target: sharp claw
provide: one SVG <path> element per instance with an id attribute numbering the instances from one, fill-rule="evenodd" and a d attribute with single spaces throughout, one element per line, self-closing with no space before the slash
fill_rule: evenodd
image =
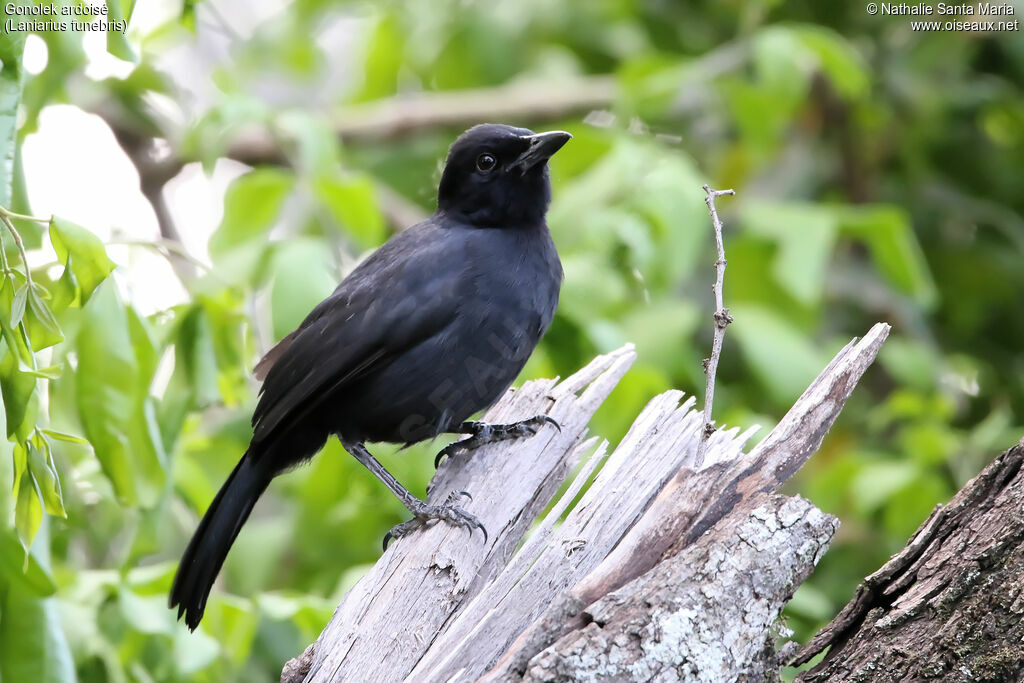
<path id="1" fill-rule="evenodd" d="M 452 458 L 456 450 L 454 447 L 460 442 L 456 442 L 443 448 L 435 457 L 434 465 L 436 470 L 445 457 Z"/>
<path id="2" fill-rule="evenodd" d="M 443 521 L 450 525 L 465 528 L 472 538 L 474 528 L 479 528 L 483 534 L 485 544 L 489 539 L 489 534 L 480 520 L 474 515 L 467 512 L 458 505 L 461 496 L 470 501 L 474 499 L 468 491 L 451 491 L 445 503 L 439 506 L 433 506 L 421 505 L 412 507 L 414 516 L 412 520 L 395 526 L 385 534 L 383 541 L 383 548 L 386 552 L 390 542 L 403 536 L 422 526 L 430 526 L 432 522 Z"/>
<path id="3" fill-rule="evenodd" d="M 544 424 L 548 424 L 552 426 L 561 433 L 561 427 L 557 420 L 545 414 L 534 416 L 533 420 L 538 428 Z"/>

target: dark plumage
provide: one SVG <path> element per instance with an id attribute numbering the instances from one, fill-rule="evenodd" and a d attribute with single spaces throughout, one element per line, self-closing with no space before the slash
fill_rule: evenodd
<path id="1" fill-rule="evenodd" d="M 397 235 L 355 269 L 301 324 L 266 355 L 256 369 L 265 379 L 253 418 L 254 432 L 249 448 L 210 506 L 186 549 L 171 591 L 170 604 L 193 630 L 203 615 L 208 594 L 229 549 L 256 501 L 274 476 L 312 457 L 332 434 L 395 493 L 414 514 L 414 519 L 391 530 L 389 537 L 399 537 L 429 518 L 470 527 L 482 525 L 451 498 L 442 506 L 428 506 L 405 490 L 366 450 L 364 441 L 412 443 L 450 432 L 473 434 L 443 454 L 469 449 L 489 440 L 533 434 L 548 419 L 543 416 L 505 427 L 464 421 L 496 401 L 511 384 L 553 319 L 563 274 L 544 216 L 551 197 L 546 160 L 572 136 L 561 132 L 537 134 L 525 129 L 489 124 L 469 129 L 452 145 L 439 187 L 437 212 L 429 219 Z"/>

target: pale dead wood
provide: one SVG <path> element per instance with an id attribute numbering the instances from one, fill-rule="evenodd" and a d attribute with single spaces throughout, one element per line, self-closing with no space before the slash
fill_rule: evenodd
<path id="1" fill-rule="evenodd" d="M 474 600 L 439 639 L 409 677 L 409 681 L 444 681 L 454 676 L 458 680 L 475 679 L 493 665 L 525 625 L 537 618 L 552 600 L 601 563 L 678 468 L 694 457 L 701 422 L 692 398 L 679 405 L 683 393 L 673 390 L 655 398 L 642 412 L 580 501 L 569 513 L 546 547 L 526 550 L 518 554 L 529 568 L 525 573 L 512 566 Z M 738 437 L 735 428 L 713 438 L 710 452 L 721 458 L 733 458 L 751 432 Z"/>
<path id="2" fill-rule="evenodd" d="M 693 543 L 742 503 L 759 494 L 774 492 L 793 475 L 818 447 L 859 379 L 878 353 L 889 331 L 889 325 L 879 323 L 860 342 L 852 342 L 840 352 L 804 393 L 779 424 L 749 455 L 720 460 L 709 457 L 701 470 L 693 471 L 687 462 L 667 484 L 644 515 L 603 562 L 570 590 L 553 601 L 545 611 L 515 642 L 488 676 L 489 680 L 514 681 L 525 672 L 529 660 L 567 633 L 586 626 L 585 607 L 648 571 L 666 555 L 673 555 Z"/>
<path id="3" fill-rule="evenodd" d="M 704 420 L 677 390 L 654 397 L 610 456 L 602 442 L 515 557 L 511 555 L 529 525 L 556 492 L 575 460 L 593 447 L 594 439 L 584 441 L 585 423 L 633 359 L 629 350 L 601 358 L 563 383 L 534 382 L 503 400 L 486 419 L 508 421 L 553 406 L 551 413 L 564 425 L 562 434 L 545 431 L 533 439 L 492 446 L 468 459 L 457 459 L 441 468 L 430 489 L 440 498 L 453 488 L 468 488 L 488 505 L 474 507 L 496 539 L 490 546 L 440 525 L 397 543 L 347 597 L 318 641 L 304 655 L 314 663 L 305 681 L 408 681 L 517 680 L 571 669 L 571 644 L 589 643 L 587 651 L 596 653 L 595 610 L 631 633 L 640 632 L 617 617 L 616 606 L 644 604 L 654 586 L 665 599 L 658 605 L 684 605 L 665 592 L 690 558 L 732 547 L 735 558 L 751 568 L 767 563 L 779 570 L 756 587 L 765 597 L 742 629 L 719 633 L 718 626 L 738 621 L 732 617 L 704 620 L 706 638 L 727 637 L 735 672 L 769 664 L 767 649 L 756 663 L 749 653 L 763 650 L 774 616 L 826 547 L 835 524 L 806 504 L 770 496 L 812 454 L 888 333 L 888 325 L 878 325 L 862 340 L 843 349 L 766 439 L 747 456 L 740 449 L 754 431 L 718 430 L 710 437 L 707 461 L 699 469 L 695 463 Z M 638 671 L 661 666 L 688 646 L 676 640 L 691 631 L 675 630 L 654 659 L 634 659 Z M 577 670 L 580 680 L 600 680 L 599 670 L 622 674 L 599 659 L 586 658 L 593 671 Z M 658 617 L 652 607 L 644 623 L 660 633 Z M 619 657 L 621 651 L 605 648 L 605 655 Z M 556 668 L 538 664 L 540 654 Z M 740 581 L 743 571 L 737 569 L 730 580 Z"/>
<path id="4" fill-rule="evenodd" d="M 636 357 L 631 346 L 601 357 L 560 384 L 552 380 L 533 381 L 506 395 L 484 418 L 492 422 L 511 422 L 544 412 L 560 422 L 561 432 L 547 426 L 532 438 L 492 445 L 475 451 L 471 457 L 457 457 L 444 462 L 433 479 L 428 500 L 436 505 L 453 490 L 469 490 L 475 498 L 466 508 L 481 519 L 491 535 L 486 544 L 479 533 L 468 537 L 466 530 L 438 524 L 393 543 L 369 573 L 347 595 L 313 649 L 308 681 L 371 680 L 396 680 L 409 673 L 456 609 L 480 589 L 507 561 L 532 522 L 553 497 L 575 463 L 571 460 L 585 434 L 587 422 Z"/>

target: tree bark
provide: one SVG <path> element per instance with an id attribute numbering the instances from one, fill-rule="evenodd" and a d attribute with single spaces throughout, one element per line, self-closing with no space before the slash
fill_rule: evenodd
<path id="1" fill-rule="evenodd" d="M 936 509 L 903 550 L 863 582 L 851 603 L 791 661 L 800 666 L 828 647 L 825 659 L 797 679 L 806 683 L 854 681 L 1015 681 L 1024 678 L 1024 474 L 1024 439 L 1021 444 L 1005 452 L 961 490 L 948 505 Z"/>
<path id="2" fill-rule="evenodd" d="M 347 596 L 316 643 L 284 669 L 281 681 L 409 681 L 750 680 L 778 677 L 779 659 L 773 647 L 778 613 L 826 549 L 838 523 L 803 500 L 774 494 L 814 452 L 887 335 L 889 327 L 879 323 L 864 339 L 843 349 L 772 432 L 748 455 L 741 448 L 754 431 L 718 430 L 710 437 L 703 465 L 694 463 L 704 425 L 692 398 L 681 403 L 682 393 L 674 390 L 653 398 L 610 456 L 603 441 L 572 478 L 575 460 L 591 450 L 598 439 L 586 439 L 586 423 L 634 359 L 629 348 L 599 358 L 568 380 L 532 382 L 505 397 L 485 418 L 502 422 L 546 411 L 562 423 L 561 433 L 547 430 L 530 439 L 490 446 L 442 466 L 431 486 L 431 499 L 442 499 L 450 489 L 469 489 L 476 497 L 472 512 L 481 516 L 492 535 L 487 544 L 441 524 L 397 542 Z M 553 501 L 564 480 L 569 485 L 523 543 L 532 521 Z"/>

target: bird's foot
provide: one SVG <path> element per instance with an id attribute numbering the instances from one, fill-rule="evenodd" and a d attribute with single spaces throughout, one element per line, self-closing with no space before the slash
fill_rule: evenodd
<path id="1" fill-rule="evenodd" d="M 467 433 L 471 435 L 467 438 L 457 441 L 443 448 L 435 457 L 435 469 L 445 457 L 452 457 L 459 454 L 468 452 L 487 444 L 522 437 L 535 435 L 543 425 L 549 424 L 561 431 L 559 423 L 549 416 L 541 414 L 518 422 L 507 424 L 492 424 L 475 421 L 462 422 L 457 433 Z"/>
<path id="2" fill-rule="evenodd" d="M 445 502 L 440 505 L 429 505 L 417 499 L 407 504 L 414 517 L 410 520 L 397 525 L 390 530 L 384 537 L 383 545 L 385 550 L 391 540 L 400 538 L 421 527 L 425 526 L 430 520 L 438 520 L 443 521 L 453 526 L 460 526 L 466 528 L 472 536 L 473 528 L 479 528 L 483 533 L 485 543 L 489 537 L 485 527 L 477 517 L 467 512 L 458 505 L 462 496 L 472 501 L 472 497 L 467 491 L 452 491 Z"/>

